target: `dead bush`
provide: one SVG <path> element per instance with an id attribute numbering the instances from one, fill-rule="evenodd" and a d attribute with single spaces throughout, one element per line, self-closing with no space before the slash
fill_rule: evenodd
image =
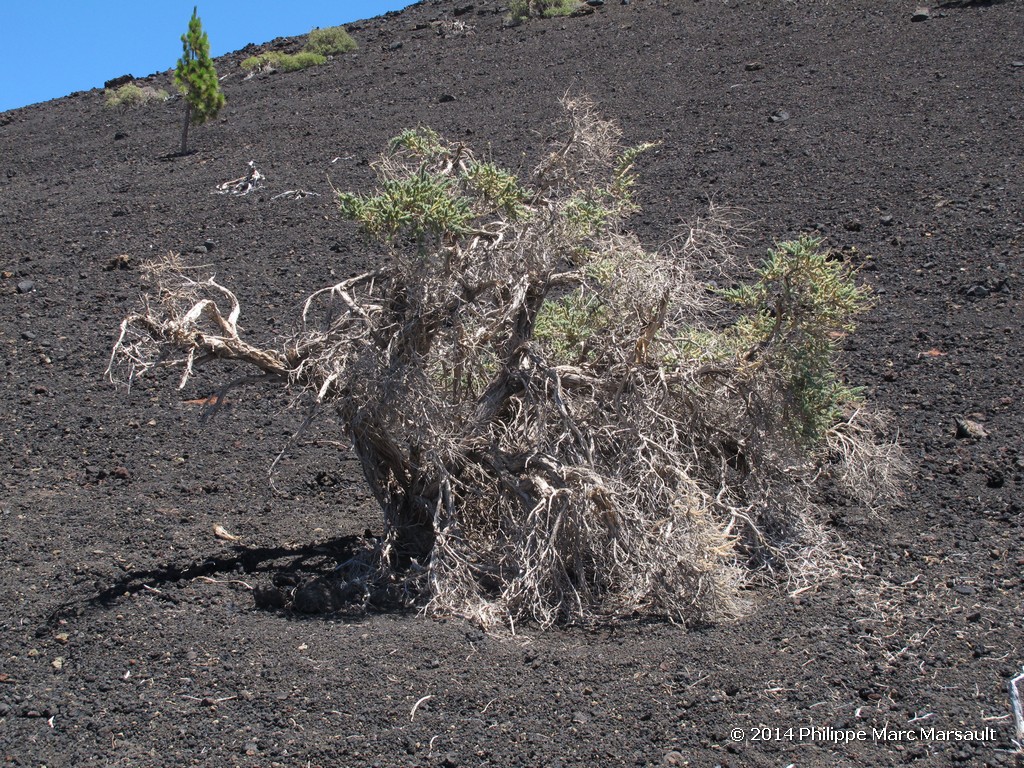
<path id="1" fill-rule="evenodd" d="M 880 430 L 856 392 L 840 382 L 835 343 L 869 299 L 848 268 L 809 238 L 775 247 L 750 284 L 724 292 L 708 287 L 707 269 L 725 269 L 736 254 L 717 210 L 667 249 L 652 253 L 624 228 L 633 204 L 634 162 L 649 146 L 622 148 L 618 126 L 599 117 L 587 98 L 566 98 L 565 140 L 524 180 L 423 128 L 395 137 L 377 164 L 379 187 L 369 194 L 339 194 L 341 211 L 392 247 L 389 262 L 316 292 L 305 302 L 295 335 L 279 349 L 250 343 L 239 333 L 240 300 L 226 287 L 195 275 L 175 256 L 150 266 L 150 290 L 141 309 L 123 320 L 109 372 L 127 380 L 157 366 L 178 366 L 182 385 L 199 365 L 214 360 L 239 360 L 255 370 L 251 379 L 302 394 L 344 425 L 383 513 L 384 535 L 371 560 L 338 576 L 363 585 L 383 579 L 435 612 L 461 614 L 487 624 L 529 620 L 545 625 L 640 612 L 693 623 L 739 612 L 739 590 L 753 573 L 780 579 L 818 577 L 830 567 L 831 549 L 812 498 L 829 476 L 866 503 L 892 492 L 900 457 L 891 443 L 876 443 Z"/>

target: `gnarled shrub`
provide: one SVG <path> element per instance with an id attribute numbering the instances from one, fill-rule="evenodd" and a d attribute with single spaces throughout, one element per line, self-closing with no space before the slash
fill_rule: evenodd
<path id="1" fill-rule="evenodd" d="M 867 503 L 891 489 L 899 451 L 891 444 L 873 442 L 877 426 L 854 391 L 839 382 L 835 335 L 847 332 L 868 298 L 848 270 L 808 239 L 776 247 L 751 284 L 725 292 L 709 289 L 705 272 L 728 267 L 735 251 L 718 216 L 699 222 L 673 248 L 649 252 L 624 228 L 633 203 L 634 162 L 646 147 L 622 148 L 619 128 L 598 116 L 585 98 L 568 98 L 565 141 L 523 179 L 426 130 L 409 130 L 394 140 L 376 165 L 380 185 L 370 193 L 341 193 L 341 210 L 390 246 L 390 259 L 378 268 L 317 291 L 306 300 L 295 336 L 279 349 L 252 344 L 239 333 L 240 302 L 215 280 L 193 281 L 175 258 L 152 266 L 154 289 L 142 309 L 124 320 L 111 363 L 131 377 L 160 364 L 178 364 L 184 381 L 198 364 L 215 359 L 238 359 L 264 373 L 262 379 L 327 406 L 349 434 L 382 513 L 385 534 L 373 565 L 338 571 L 352 586 L 399 580 L 432 610 L 460 614 L 487 623 L 533 620 L 542 625 L 641 612 L 693 622 L 736 613 L 740 588 L 752 573 L 810 579 L 829 566 L 829 549 L 813 497 L 826 477 Z"/>

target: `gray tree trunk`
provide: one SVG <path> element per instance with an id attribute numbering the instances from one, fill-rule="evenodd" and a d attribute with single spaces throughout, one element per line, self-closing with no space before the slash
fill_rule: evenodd
<path id="1" fill-rule="evenodd" d="M 191 104 L 186 100 L 185 116 L 182 135 L 180 154 L 183 155 L 187 153 L 187 146 L 188 132 L 191 115 Z"/>

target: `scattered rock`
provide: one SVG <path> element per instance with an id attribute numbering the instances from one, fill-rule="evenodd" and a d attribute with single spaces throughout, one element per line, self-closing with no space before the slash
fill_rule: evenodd
<path id="1" fill-rule="evenodd" d="M 254 740 L 250 740 L 245 743 L 244 748 L 244 753 L 248 756 L 255 756 L 258 752 L 258 743 Z"/>
<path id="2" fill-rule="evenodd" d="M 748 62 L 745 66 L 745 71 L 757 71 L 763 69 L 764 67 L 763 63 L 759 61 Z"/>
<path id="3" fill-rule="evenodd" d="M 21 334 L 21 338 L 26 341 L 34 341 L 36 338 L 36 334 L 31 331 L 23 331 Z"/>
<path id="4" fill-rule="evenodd" d="M 104 271 L 111 271 L 125 269 L 130 269 L 132 266 L 132 257 L 127 254 L 121 254 L 112 258 L 104 267 Z"/>
<path id="5" fill-rule="evenodd" d="M 287 599 L 283 591 L 273 586 L 258 585 L 254 588 L 253 595 L 256 608 L 264 610 L 277 610 L 282 609 L 286 606 Z"/>
<path id="6" fill-rule="evenodd" d="M 293 598 L 293 607 L 296 612 L 311 614 L 321 614 L 334 612 L 350 606 L 361 597 L 363 592 L 358 586 L 345 582 L 337 582 L 324 579 L 316 579 L 296 589 Z"/>
<path id="7" fill-rule="evenodd" d="M 916 8 L 916 9 L 911 17 L 911 22 L 920 22 L 929 20 L 931 16 L 930 9 L 924 6 Z"/>
<path id="8" fill-rule="evenodd" d="M 781 109 L 771 113 L 770 120 L 777 123 L 786 121 L 790 119 L 790 113 L 786 110 Z"/>
<path id="9" fill-rule="evenodd" d="M 403 43 L 400 41 L 396 41 L 389 44 L 387 48 L 390 51 L 397 51 L 403 47 Z"/>
<path id="10" fill-rule="evenodd" d="M 35 290 L 35 283 L 31 280 L 23 280 L 18 282 L 16 287 L 18 293 L 24 294 L 32 292 Z"/>
<path id="11" fill-rule="evenodd" d="M 981 284 L 976 284 L 969 287 L 965 290 L 965 295 L 971 298 L 979 299 L 987 297 L 990 292 L 988 288 Z"/>
<path id="12" fill-rule="evenodd" d="M 981 423 L 965 418 L 956 418 L 956 428 L 955 436 L 959 439 L 984 439 L 989 437 L 988 432 Z"/>
<path id="13" fill-rule="evenodd" d="M 135 78 L 130 74 L 127 74 L 105 81 L 104 84 L 104 89 L 114 89 L 132 82 Z"/>
<path id="14" fill-rule="evenodd" d="M 881 224 L 888 226 L 892 224 L 895 218 L 890 214 L 884 214 L 880 216 L 879 220 Z"/>
<path id="15" fill-rule="evenodd" d="M 455 96 L 450 94 L 444 94 L 439 97 L 439 103 L 449 103 L 455 101 Z"/>
<path id="16" fill-rule="evenodd" d="M 1024 67 L 1024 60 L 1017 60 L 1012 62 L 1011 61 L 1011 66 L 1015 68 L 1019 68 Z"/>
<path id="17" fill-rule="evenodd" d="M 665 754 L 662 763 L 667 766 L 682 766 L 686 764 L 685 756 L 680 752 L 674 750 Z"/>
<path id="18" fill-rule="evenodd" d="M 205 254 L 209 251 L 205 245 L 200 245 L 193 248 L 193 253 L 198 254 Z"/>
<path id="19" fill-rule="evenodd" d="M 113 137 L 115 141 L 123 140 L 127 138 L 128 134 L 122 131 L 116 131 Z"/>

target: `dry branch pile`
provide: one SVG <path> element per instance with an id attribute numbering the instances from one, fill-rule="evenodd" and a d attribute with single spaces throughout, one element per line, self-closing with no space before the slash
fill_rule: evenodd
<path id="1" fill-rule="evenodd" d="M 179 365 L 183 384 L 198 365 L 212 359 L 237 359 L 255 368 L 259 378 L 331 406 L 353 441 L 367 480 L 384 513 L 385 535 L 372 567 L 338 574 L 364 585 L 374 578 L 404 581 L 431 610 L 466 615 L 487 624 L 524 619 L 548 623 L 644 612 L 691 622 L 735 613 L 739 588 L 753 570 L 793 577 L 827 566 L 829 551 L 811 499 L 817 485 L 829 477 L 868 503 L 889 490 L 899 456 L 894 445 L 874 442 L 877 425 L 835 374 L 833 339 L 850 328 L 850 318 L 866 301 L 847 271 L 806 240 L 779 247 L 754 286 L 729 292 L 710 291 L 701 273 L 726 264 L 735 252 L 716 213 L 663 253 L 649 253 L 623 228 L 632 204 L 633 162 L 646 147 L 622 149 L 618 127 L 596 115 L 589 100 L 566 99 L 567 138 L 525 182 L 424 128 L 395 138 L 377 166 L 380 186 L 372 195 L 340 194 L 341 210 L 394 247 L 388 265 L 316 292 L 304 304 L 299 331 L 281 350 L 256 346 L 239 337 L 239 300 L 213 279 L 197 280 L 173 257 L 152 267 L 152 288 L 141 311 L 124 320 L 110 366 L 130 378 L 159 364 Z"/>

